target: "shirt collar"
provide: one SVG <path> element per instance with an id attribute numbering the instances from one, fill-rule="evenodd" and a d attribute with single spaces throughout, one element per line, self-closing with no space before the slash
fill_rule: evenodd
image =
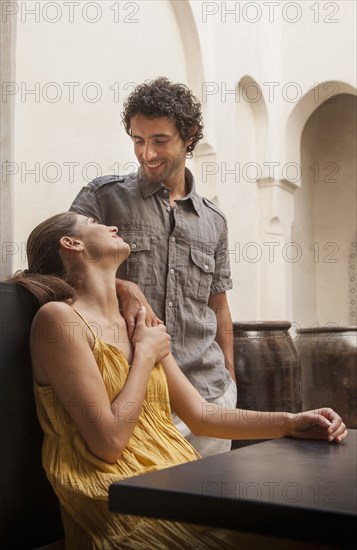
<path id="1" fill-rule="evenodd" d="M 177 202 L 186 201 L 190 201 L 197 215 L 200 215 L 201 210 L 201 206 L 196 192 L 195 181 L 193 175 L 189 169 L 185 167 L 185 179 L 187 183 L 190 190 L 188 194 Z M 163 182 L 152 183 L 147 179 L 143 170 L 140 166 L 138 172 L 138 181 L 141 191 L 143 198 L 146 199 L 156 193 L 161 189 L 165 187 Z"/>

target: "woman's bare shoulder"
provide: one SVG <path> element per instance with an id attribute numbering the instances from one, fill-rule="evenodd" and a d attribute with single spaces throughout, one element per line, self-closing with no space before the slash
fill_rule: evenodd
<path id="1" fill-rule="evenodd" d="M 73 308 L 66 302 L 52 301 L 41 306 L 37 312 L 35 318 L 38 320 L 45 320 L 49 318 L 56 317 L 56 318 L 61 317 L 69 317 L 67 316 L 73 317 L 74 312 Z"/>
<path id="2" fill-rule="evenodd" d="M 40 307 L 35 316 L 32 323 L 32 330 L 38 327 L 47 326 L 52 323 L 61 324 L 70 322 L 74 320 L 76 316 L 76 314 L 74 310 L 68 303 L 64 302 L 53 301 L 45 304 Z"/>

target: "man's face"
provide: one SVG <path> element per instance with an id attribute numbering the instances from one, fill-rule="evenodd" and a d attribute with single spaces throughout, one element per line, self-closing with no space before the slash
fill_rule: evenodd
<path id="1" fill-rule="evenodd" d="M 131 119 L 131 132 L 134 145 L 135 154 L 147 177 L 150 182 L 164 182 L 168 186 L 176 183 L 180 178 L 184 178 L 184 171 L 186 155 L 186 149 L 190 142 L 184 142 L 181 137 L 174 123 L 166 117 L 149 118 L 141 114 L 136 114 Z"/>

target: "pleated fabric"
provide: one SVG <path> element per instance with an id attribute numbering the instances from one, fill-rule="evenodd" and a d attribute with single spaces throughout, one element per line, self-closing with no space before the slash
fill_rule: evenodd
<path id="1" fill-rule="evenodd" d="M 142 548 L 173 548 L 173 541 L 192 539 L 192 547 L 199 547 L 201 534 L 194 534 L 196 529 L 169 522 L 163 522 L 108 512 L 108 489 L 112 483 L 121 479 L 183 463 L 200 458 L 195 450 L 181 435 L 171 421 L 171 412 L 166 378 L 161 364 L 156 364 L 151 373 L 146 396 L 138 422 L 128 443 L 117 462 L 110 464 L 92 454 L 51 387 L 34 385 L 34 389 L 38 415 L 44 434 L 42 457 L 44 469 L 60 501 L 66 538 L 66 548 L 73 550 L 87 549 Z M 93 352 L 111 402 L 117 397 L 124 385 L 131 367 L 120 350 L 96 338 Z M 135 411 L 129 406 L 125 420 L 130 422 L 130 415 Z M 96 407 L 92 405 L 90 412 L 92 417 Z"/>

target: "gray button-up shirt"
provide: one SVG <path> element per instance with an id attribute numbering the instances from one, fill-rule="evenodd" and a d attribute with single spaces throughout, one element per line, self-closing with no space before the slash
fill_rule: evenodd
<path id="1" fill-rule="evenodd" d="M 186 168 L 186 182 L 191 190 L 186 197 L 175 201 L 175 207 L 170 207 L 170 190 L 162 183 L 151 183 L 140 170 L 127 176 L 106 176 L 95 179 L 81 190 L 72 204 L 70 210 L 95 218 L 101 223 L 118 226 L 118 232 L 131 247 L 131 254 L 118 271 L 117 277 L 135 282 L 139 285 L 158 317 L 163 320 L 172 339 L 172 351 L 181 369 L 205 399 L 219 397 L 228 387 L 231 377 L 225 366 L 223 352 L 215 340 L 217 325 L 215 313 L 207 306 L 209 296 L 231 289 L 226 218 L 217 206 L 196 193 L 192 173 Z"/>

